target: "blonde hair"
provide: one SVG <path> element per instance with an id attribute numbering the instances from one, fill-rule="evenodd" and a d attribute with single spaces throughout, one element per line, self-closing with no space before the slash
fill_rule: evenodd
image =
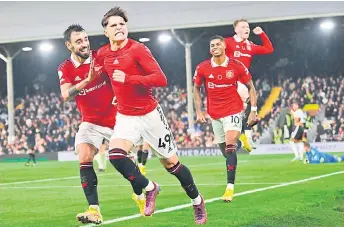
<path id="1" fill-rule="evenodd" d="M 248 23 L 249 22 L 245 19 L 239 19 L 235 21 L 234 22 L 233 27 L 235 28 L 240 22 L 244 22 Z"/>

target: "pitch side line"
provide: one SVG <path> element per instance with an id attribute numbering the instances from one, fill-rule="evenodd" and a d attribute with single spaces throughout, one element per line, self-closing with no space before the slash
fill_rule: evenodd
<path id="1" fill-rule="evenodd" d="M 233 196 L 236 197 L 254 193 L 273 189 L 302 183 L 319 179 L 335 175 L 344 174 L 344 171 L 337 171 L 339 172 L 335 172 L 327 174 L 317 176 L 304 179 L 276 185 L 246 191 L 238 193 L 237 193 Z M 142 216 L 139 214 L 134 214 L 136 215 L 127 216 L 113 219 L 105 221 L 101 224 L 107 225 L 105 224 L 110 224 L 138 218 Z M 169 212 L 182 209 L 193 206 L 190 202 L 189 204 L 185 204 L 171 207 L 159 210 L 156 210 L 154 214 L 163 213 Z M 213 198 L 205 200 L 206 203 L 211 203 L 217 201 L 221 199 L 221 197 L 216 197 L 218 198 Z M 94 225 L 83 225 L 79 227 L 85 227 L 96 226 Z"/>
<path id="2" fill-rule="evenodd" d="M 78 188 L 78 190 L 81 186 L 79 185 L 75 186 L 77 185 L 69 186 L 65 185 L 57 186 L 59 185 L 53 186 L 48 185 L 46 186 L 24 186 L 22 187 L 18 186 L 14 186 L 4 187 L 1 189 L 39 189 L 68 188 Z M 241 182 L 243 183 L 238 182 L 240 183 L 235 183 L 235 185 L 276 185 L 283 184 L 283 182 L 278 182 L 274 183 L 268 182 L 267 183 L 261 182 Z M 197 186 L 211 186 L 209 187 L 216 186 L 225 186 L 225 184 L 223 183 L 215 183 L 211 184 L 207 183 L 201 184 L 203 183 L 197 183 Z M 129 184 L 121 185 L 98 185 L 98 188 L 109 187 L 133 187 Z M 180 187 L 180 184 L 158 184 L 162 187 Z"/>
<path id="3" fill-rule="evenodd" d="M 43 182 L 47 182 L 51 181 L 60 180 L 77 179 L 81 177 L 79 176 L 73 176 L 69 177 L 55 178 L 42 179 L 26 181 L 14 182 L 5 183 L 1 183 L 0 186 L 10 185 L 21 184 L 30 183 Z M 224 165 L 224 162 L 217 162 L 215 163 L 200 164 L 194 165 L 188 165 L 188 167 L 201 167 L 205 166 L 222 165 L 220 164 Z M 116 172 L 112 173 L 97 174 L 98 177 L 110 175 L 120 175 Z M 149 172 L 157 170 L 163 170 L 163 169 L 162 165 L 160 168 L 148 169 L 147 171 Z M 246 160 L 242 160 L 237 162 L 241 163 L 245 163 L 249 161 Z M 40 167 L 36 167 L 34 168 L 38 168 Z"/>

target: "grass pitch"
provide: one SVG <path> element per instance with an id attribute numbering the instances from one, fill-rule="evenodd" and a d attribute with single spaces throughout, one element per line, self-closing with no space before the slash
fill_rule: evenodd
<path id="1" fill-rule="evenodd" d="M 235 197 L 232 203 L 224 203 L 220 200 L 213 200 L 207 203 L 208 221 L 206 226 L 219 227 L 243 227 L 310 226 L 323 226 L 340 227 L 344 226 L 344 163 L 312 165 L 305 165 L 301 163 L 290 163 L 292 156 L 278 155 L 254 156 L 240 154 L 238 158 L 239 162 L 237 170 L 236 185 L 235 191 L 239 196 Z M 15 227 L 82 226 L 75 219 L 76 214 L 87 209 L 87 203 L 80 185 L 78 162 L 49 162 L 39 162 L 37 167 L 24 167 L 24 163 L 0 163 L 0 227 Z M 100 206 L 105 222 L 104 226 L 129 227 L 183 227 L 196 226 L 193 221 L 193 211 L 191 206 L 180 209 L 176 206 L 190 203 L 189 199 L 179 185 L 178 180 L 164 170 L 157 159 L 152 159 L 147 162 L 147 177 L 159 183 L 162 190 L 157 200 L 157 210 L 162 210 L 166 212 L 156 214 L 151 217 L 134 217 L 128 220 L 117 219 L 138 214 L 138 209 L 131 199 L 132 190 L 128 182 L 119 175 L 109 162 L 106 173 L 98 174 Z M 226 183 L 225 160 L 221 157 L 181 157 L 181 161 L 190 168 L 200 191 L 206 199 L 211 199 L 221 197 L 224 191 Z M 316 179 L 309 178 L 339 172 L 339 174 Z M 295 182 L 306 178 L 306 182 Z"/>

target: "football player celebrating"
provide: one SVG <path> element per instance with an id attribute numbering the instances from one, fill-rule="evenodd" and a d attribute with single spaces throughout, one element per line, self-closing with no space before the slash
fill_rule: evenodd
<path id="1" fill-rule="evenodd" d="M 255 44 L 248 39 L 250 34 L 250 28 L 247 20 L 239 19 L 234 22 L 234 31 L 237 34 L 231 37 L 225 38 L 226 48 L 226 54 L 228 57 L 236 59 L 240 61 L 249 69 L 251 64 L 252 58 L 255 55 L 260 55 L 271 54 L 274 50 L 273 46 L 271 42 L 265 32 L 259 27 L 253 28 L 253 33 L 261 38 L 262 42 L 262 46 Z M 245 134 L 241 134 L 240 140 L 243 141 L 243 148 L 249 151 L 256 147 L 252 139 L 252 126 L 248 126 L 245 122 L 243 125 L 243 130 Z M 238 92 L 244 101 L 245 113 L 246 121 L 250 111 L 250 105 L 245 103 L 249 103 L 248 96 L 248 92 L 244 85 L 238 83 L 238 84 Z"/>
<path id="2" fill-rule="evenodd" d="M 205 115 L 202 111 L 201 87 L 204 81 L 207 97 L 207 112 L 212 120 L 212 125 L 216 140 L 220 147 L 223 154 L 226 158 L 227 180 L 227 186 L 224 194 L 222 198 L 224 202 L 231 202 L 233 198 L 235 177 L 237 164 L 236 144 L 242 128 L 242 117 L 243 103 L 237 91 L 237 84 L 239 80 L 248 87 L 251 105 L 252 106 L 248 121 L 248 125 L 252 125 L 256 119 L 256 92 L 248 69 L 239 61 L 229 58 L 225 53 L 226 44 L 223 37 L 219 36 L 213 36 L 210 41 L 210 52 L 213 57 L 203 62 L 197 66 L 194 78 L 194 98 L 197 117 L 197 121 L 202 123 L 206 121 Z"/>
<path id="3" fill-rule="evenodd" d="M 109 140 L 112 134 L 112 129 L 115 125 L 116 107 L 112 102 L 114 95 L 110 82 L 106 74 L 102 73 L 102 69 L 94 65 L 96 52 L 90 50 L 90 44 L 85 30 L 79 25 L 70 25 L 64 33 L 65 44 L 72 55 L 59 66 L 58 72 L 62 97 L 64 101 L 75 99 L 78 109 L 81 114 L 82 120 L 75 138 L 75 143 L 76 151 L 79 156 L 80 172 L 81 184 L 89 205 L 89 209 L 85 212 L 77 215 L 77 219 L 83 223 L 89 223 L 100 224 L 103 220 L 100 210 L 99 205 L 97 187 L 98 183 L 96 174 L 93 167 L 93 160 L 101 146 L 104 138 Z M 103 98 L 99 99 L 100 95 Z"/>
<path id="4" fill-rule="evenodd" d="M 127 14 L 119 7 L 114 7 L 105 14 L 102 21 L 105 35 L 109 38 L 109 43 L 98 50 L 98 60 L 103 65 L 105 70 L 110 78 L 113 89 L 117 98 L 118 108 L 118 113 L 116 117 L 116 123 L 109 147 L 109 158 L 112 165 L 130 182 L 139 201 L 144 199 L 143 189 L 145 190 L 146 200 L 144 210 L 144 215 L 149 216 L 154 213 L 156 205 L 156 201 L 159 191 L 159 185 L 149 180 L 140 172 L 138 168 L 127 156 L 131 149 L 143 139 L 150 145 L 167 171 L 176 177 L 193 203 L 195 224 L 205 224 L 207 220 L 207 215 L 203 198 L 199 193 L 189 169 L 180 162 L 176 154 L 177 150 L 175 142 L 169 126 L 161 108 L 157 101 L 152 94 L 152 87 L 163 87 L 167 85 L 167 80 L 159 65 L 147 47 L 140 43 L 128 38 L 128 30 L 127 26 L 128 18 Z"/>

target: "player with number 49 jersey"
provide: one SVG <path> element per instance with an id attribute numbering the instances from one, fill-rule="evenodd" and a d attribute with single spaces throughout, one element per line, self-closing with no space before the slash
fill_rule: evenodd
<path id="1" fill-rule="evenodd" d="M 165 75 L 157 62 L 148 48 L 142 44 L 128 38 L 128 29 L 127 27 L 128 17 L 125 11 L 118 7 L 114 7 L 105 14 L 102 21 L 102 25 L 104 29 L 104 33 L 109 39 L 109 44 L 99 49 L 97 58 L 104 68 L 109 76 L 117 98 L 118 108 L 118 113 L 116 117 L 116 123 L 110 143 L 109 159 L 111 163 L 131 184 L 137 201 L 141 211 L 143 207 L 143 215 L 149 216 L 154 213 L 156 206 L 156 200 L 159 193 L 159 185 L 143 176 L 136 166 L 127 156 L 131 149 L 144 139 L 154 150 L 166 170 L 177 178 L 192 202 L 194 209 L 194 217 L 196 224 L 205 224 L 207 220 L 207 214 L 203 197 L 199 193 L 189 169 L 179 161 L 176 153 L 177 149 L 170 128 L 162 110 L 157 101 L 152 94 L 152 87 L 162 87 L 167 85 L 167 80 Z"/>

